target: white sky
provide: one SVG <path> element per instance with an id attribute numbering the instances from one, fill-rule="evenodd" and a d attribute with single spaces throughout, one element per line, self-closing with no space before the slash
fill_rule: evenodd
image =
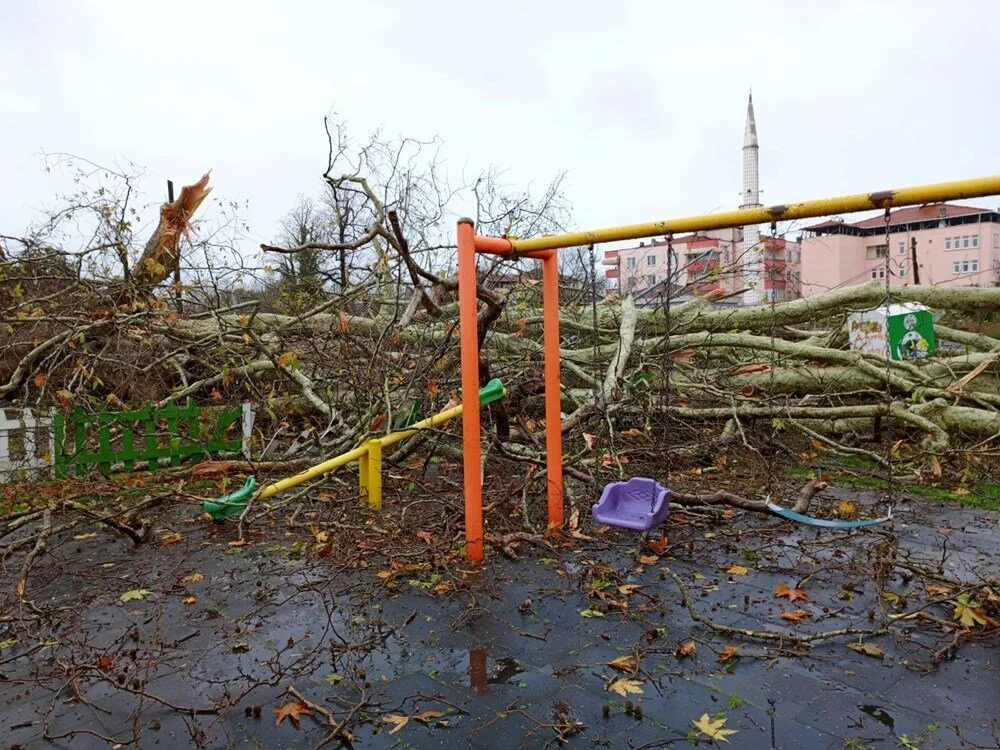
<path id="1" fill-rule="evenodd" d="M 774 203 L 998 173 L 1000 3 L 985 0 L 844 2 L 648 2 L 576 0 L 572 2 L 317 1 L 253 2 L 0 1 L 0 233 L 16 233 L 62 187 L 56 177 L 43 175 L 41 152 L 67 151 L 100 163 L 127 158 L 147 170 L 146 197 L 156 198 L 168 177 L 183 185 L 213 167 L 214 197 L 250 202 L 244 214 L 255 240 L 270 239 L 298 193 L 316 193 L 327 153 L 321 118 L 333 106 L 348 119 L 354 136 L 383 125 L 387 134 L 444 138 L 443 154 L 453 171 L 471 173 L 491 163 L 508 170 L 508 181 L 542 187 L 560 170 L 569 171 L 568 193 L 580 229 L 711 211 L 739 204 L 742 141 L 747 89 L 753 87 L 760 142 L 762 203 Z"/>

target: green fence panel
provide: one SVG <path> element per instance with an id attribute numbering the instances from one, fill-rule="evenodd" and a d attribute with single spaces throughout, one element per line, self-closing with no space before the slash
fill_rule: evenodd
<path id="1" fill-rule="evenodd" d="M 189 398 L 184 407 L 171 403 L 156 410 L 148 402 L 140 410 L 115 412 L 104 410 L 90 415 L 77 408 L 69 414 L 57 414 L 53 421 L 55 448 L 55 477 L 60 478 L 68 477 L 70 466 L 78 476 L 85 474 L 95 465 L 106 476 L 115 468 L 132 471 L 137 462 L 144 462 L 148 469 L 199 462 L 208 454 L 244 452 L 243 418 L 246 407 L 198 407 Z M 234 437 L 227 437 L 227 431 L 235 424 L 239 426 Z M 205 430 L 208 420 L 214 421 L 214 429 Z M 120 439 L 121 448 L 113 447 L 115 439 Z"/>

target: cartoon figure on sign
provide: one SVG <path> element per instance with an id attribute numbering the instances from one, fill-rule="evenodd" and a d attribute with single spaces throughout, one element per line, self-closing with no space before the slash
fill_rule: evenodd
<path id="1" fill-rule="evenodd" d="M 903 319 L 903 324 L 907 332 L 902 337 L 897 348 L 897 358 L 901 360 L 906 359 L 927 357 L 930 349 L 930 344 L 916 329 L 918 325 L 917 315 L 910 313 Z"/>
<path id="2" fill-rule="evenodd" d="M 922 358 L 928 356 L 929 342 L 915 330 L 909 330 L 902 338 L 897 349 L 897 355 L 899 360 L 914 358 Z"/>

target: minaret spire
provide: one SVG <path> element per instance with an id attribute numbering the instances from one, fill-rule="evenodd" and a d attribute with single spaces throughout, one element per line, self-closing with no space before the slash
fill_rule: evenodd
<path id="1" fill-rule="evenodd" d="M 759 206 L 759 146 L 751 90 L 748 98 L 748 102 L 743 149 L 743 177 L 742 208 Z M 743 283 L 748 289 L 743 296 L 744 305 L 759 305 L 763 299 L 762 254 L 760 246 L 759 228 L 755 225 L 744 227 L 742 261 Z"/>
<path id="2" fill-rule="evenodd" d="M 758 147 L 757 133 L 752 98 L 752 89 L 748 99 L 748 103 L 744 142 L 743 147 Z"/>

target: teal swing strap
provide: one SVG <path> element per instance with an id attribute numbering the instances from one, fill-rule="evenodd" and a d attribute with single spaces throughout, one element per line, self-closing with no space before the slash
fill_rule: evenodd
<path id="1" fill-rule="evenodd" d="M 774 514 L 786 519 L 813 526 L 827 528 L 848 529 L 864 527 L 879 524 L 892 520 L 892 507 L 889 507 L 887 516 L 881 518 L 852 521 L 817 519 L 777 505 L 771 502 L 769 496 L 765 502 L 767 509 Z"/>

